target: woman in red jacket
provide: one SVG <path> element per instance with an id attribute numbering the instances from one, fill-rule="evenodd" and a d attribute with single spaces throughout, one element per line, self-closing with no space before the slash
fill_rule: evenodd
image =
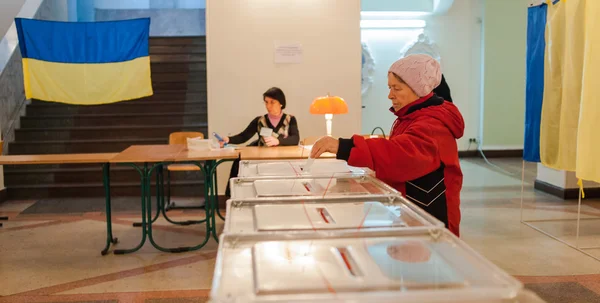
<path id="1" fill-rule="evenodd" d="M 390 68 L 388 73 L 389 99 L 393 102 L 390 111 L 398 117 L 393 125 L 389 140 L 385 139 L 365 139 L 358 134 L 349 139 L 334 139 L 330 137 L 322 138 L 314 144 L 311 155 L 315 159 L 325 152 L 337 153 L 337 158 L 348 161 L 349 165 L 360 167 L 368 167 L 374 170 L 378 178 L 397 189 L 407 198 L 424 209 L 444 223 L 454 234 L 459 235 L 460 213 L 460 193 L 463 177 L 459 163 L 456 139 L 461 138 L 464 130 L 464 121 L 457 107 L 431 92 L 441 83 L 441 73 L 439 63 L 428 55 L 410 55 L 395 62 Z"/>

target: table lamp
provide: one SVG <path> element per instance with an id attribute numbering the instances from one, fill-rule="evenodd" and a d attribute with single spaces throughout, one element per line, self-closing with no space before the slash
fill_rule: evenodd
<path id="1" fill-rule="evenodd" d="M 327 136 L 331 136 L 332 132 L 332 119 L 334 114 L 344 114 L 348 113 L 348 107 L 345 101 L 341 97 L 335 96 L 331 96 L 328 94 L 327 96 L 317 97 L 312 103 L 310 107 L 310 113 L 318 115 L 325 115 L 327 132 Z"/>

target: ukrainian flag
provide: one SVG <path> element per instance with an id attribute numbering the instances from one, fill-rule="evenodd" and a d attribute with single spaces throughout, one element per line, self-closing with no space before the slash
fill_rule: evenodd
<path id="1" fill-rule="evenodd" d="M 100 22 L 58 22 L 16 18 L 15 21 L 17 28 L 22 59 L 26 98 L 72 104 L 89 105 L 106 104 L 149 96 L 153 94 L 151 76 L 149 49 L 149 18 L 122 21 Z"/>

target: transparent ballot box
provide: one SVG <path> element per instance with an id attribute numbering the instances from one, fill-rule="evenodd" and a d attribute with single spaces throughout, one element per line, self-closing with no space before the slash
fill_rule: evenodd
<path id="1" fill-rule="evenodd" d="M 436 236 L 410 233 L 400 230 L 361 230 L 361 232 L 343 231 L 336 233 L 272 234 L 237 235 L 233 234 L 222 234 L 220 241 L 211 294 L 212 302 L 441 302 L 503 302 L 507 299 L 515 299 L 522 287 L 521 283 L 479 255 L 447 230 L 442 230 Z"/>
<path id="2" fill-rule="evenodd" d="M 247 234 L 277 232 L 295 232 L 334 231 L 348 229 L 360 230 L 376 228 L 392 228 L 413 229 L 425 232 L 444 228 L 444 224 L 417 206 L 400 196 L 391 196 L 387 197 L 376 197 L 320 199 L 287 200 L 283 201 L 276 199 L 232 200 L 227 201 L 227 208 L 224 233 Z"/>
<path id="3" fill-rule="evenodd" d="M 365 175 L 341 175 L 337 176 L 316 176 L 296 177 L 292 176 L 272 177 L 262 178 L 264 177 L 238 178 L 231 179 L 231 199 L 277 198 L 282 199 L 293 197 L 326 197 L 330 198 L 334 197 L 363 196 L 373 195 L 380 196 L 398 195 L 401 194 L 391 187 L 379 180 L 373 177 Z"/>
<path id="4" fill-rule="evenodd" d="M 313 176 L 339 174 L 363 174 L 374 175 L 373 171 L 367 168 L 361 168 L 349 166 L 346 161 L 334 159 L 315 159 L 309 169 L 305 169 L 305 165 L 307 164 L 307 160 L 263 161 L 241 161 L 241 163 L 238 174 L 239 177 L 264 177 L 287 176 Z"/>

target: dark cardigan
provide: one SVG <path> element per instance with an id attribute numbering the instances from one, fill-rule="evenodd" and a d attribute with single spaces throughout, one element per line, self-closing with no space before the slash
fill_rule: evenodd
<path id="1" fill-rule="evenodd" d="M 272 125 L 267 115 L 259 116 L 252 120 L 245 130 L 238 134 L 229 138 L 229 143 L 234 144 L 243 144 L 252 138 L 256 135 L 259 135 L 259 139 L 249 144 L 249 146 L 266 146 L 264 139 L 260 135 L 260 130 L 264 127 L 271 128 L 273 131 L 273 136 L 279 140 L 281 146 L 299 145 L 300 137 L 296 118 L 291 115 L 284 114 L 276 127 Z"/>

